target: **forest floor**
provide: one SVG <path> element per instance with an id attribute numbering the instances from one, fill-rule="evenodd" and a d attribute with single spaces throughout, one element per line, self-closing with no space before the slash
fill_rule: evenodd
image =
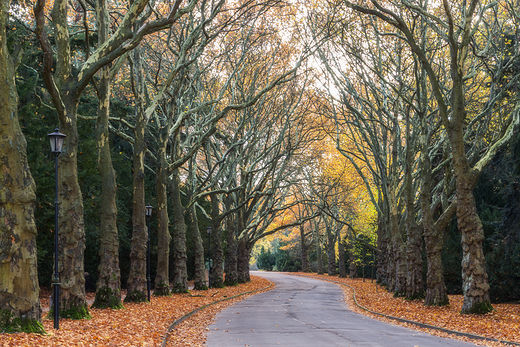
<path id="1" fill-rule="evenodd" d="M 224 308 L 257 293 L 268 290 L 274 287 L 270 281 L 251 275 L 252 281 L 248 283 L 222 288 L 214 288 L 204 291 L 190 290 L 190 294 L 176 294 L 166 297 L 151 297 L 151 303 L 124 303 L 124 309 L 115 310 L 109 309 L 89 309 L 92 319 L 82 320 L 61 319 L 58 331 L 53 328 L 53 320 L 46 317 L 47 312 L 43 313 L 43 325 L 48 335 L 28 334 L 23 333 L 13 334 L 0 334 L 0 347 L 9 347 L 36 346 L 40 347 L 69 346 L 73 347 L 110 346 L 140 346 L 159 347 L 204 346 L 206 338 L 205 334 L 214 316 Z M 42 307 L 44 311 L 48 311 L 50 291 L 44 290 L 40 293 Z M 172 327 L 173 324 L 189 313 L 197 309 L 201 309 L 189 318 Z M 96 293 L 87 293 L 87 301 L 92 302 Z"/>
<path id="2" fill-rule="evenodd" d="M 270 282 L 252 275 L 252 282 L 234 287 L 201 291 L 192 290 L 189 294 L 176 294 L 169 297 L 152 297 L 152 302 L 139 304 L 125 303 L 125 309 L 118 310 L 104 309 L 90 309 L 91 320 L 77 320 L 61 319 L 59 330 L 53 329 L 53 319 L 43 319 L 43 323 L 48 335 L 26 334 L 0 334 L 0 346 L 45 346 L 163 346 L 174 347 L 204 346 L 208 329 L 217 312 L 249 296 L 273 288 Z M 456 336 L 435 330 L 421 328 L 372 314 L 356 306 L 353 299 L 353 289 L 358 304 L 375 312 L 456 331 L 510 341 L 520 345 L 520 304 L 494 304 L 495 311 L 485 315 L 459 315 L 462 304 L 462 296 L 450 296 L 450 305 L 445 307 L 424 307 L 422 301 L 409 301 L 402 298 L 395 298 L 380 286 L 368 280 L 341 278 L 334 276 L 297 273 L 297 274 L 344 284 L 345 299 L 351 310 L 382 320 L 441 336 L 447 336 L 487 346 L 508 346 L 497 342 L 470 339 L 466 337 Z M 187 314 L 198 309 L 196 313 L 173 327 L 172 324 Z M 48 308 L 48 299 L 42 301 L 42 308 Z M 89 292 L 87 300 L 92 300 L 94 294 Z M 45 292 L 41 297 L 48 297 L 49 293 Z M 236 298 L 232 297 L 246 293 Z"/>
<path id="3" fill-rule="evenodd" d="M 453 331 L 513 342 L 520 347 L 520 304 L 493 304 L 494 311 L 484 315 L 464 315 L 460 314 L 463 299 L 462 295 L 449 295 L 450 305 L 442 307 L 426 307 L 423 300 L 407 300 L 403 298 L 394 298 L 392 293 L 387 292 L 383 287 L 368 279 L 359 279 L 341 278 L 334 276 L 312 274 L 294 273 L 328 281 L 344 284 L 345 299 L 349 307 L 354 311 L 376 319 L 422 331 L 438 336 L 449 337 L 471 342 L 478 345 L 495 346 L 513 346 L 509 344 L 490 341 L 471 339 L 467 337 L 455 335 L 433 329 L 420 328 L 415 325 L 400 322 L 370 313 L 356 305 L 353 294 L 355 289 L 355 299 L 359 305 L 371 311 L 390 316 L 442 328 Z"/>

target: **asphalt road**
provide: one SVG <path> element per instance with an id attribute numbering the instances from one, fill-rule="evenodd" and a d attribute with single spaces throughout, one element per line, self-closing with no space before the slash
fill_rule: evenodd
<path id="1" fill-rule="evenodd" d="M 476 346 L 472 344 L 434 336 L 428 334 L 382 322 L 350 311 L 344 301 L 342 290 L 335 284 L 314 279 L 269 272 L 253 272 L 251 274 L 267 278 L 278 285 L 274 290 L 253 296 L 230 307 L 217 314 L 216 322 L 210 326 L 207 338 L 207 347 L 246 346 L 256 347 L 285 346 L 312 347 L 330 346 L 355 347 L 373 347 L 377 346 L 392 347 L 423 347 L 444 346 L 451 347 Z"/>

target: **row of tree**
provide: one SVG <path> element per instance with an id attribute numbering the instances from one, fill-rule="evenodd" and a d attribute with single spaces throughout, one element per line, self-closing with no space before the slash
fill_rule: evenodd
<path id="1" fill-rule="evenodd" d="M 394 293 L 411 298 L 425 297 L 425 305 L 446 305 L 448 301 L 442 266 L 443 234 L 450 228 L 454 214 L 461 235 L 462 263 L 463 313 L 491 311 L 488 277 L 483 249 L 484 231 L 473 192 L 483 170 L 512 138 L 520 121 L 519 56 L 519 14 L 517 4 L 511 1 L 495 2 L 469 1 L 465 2 L 389 1 L 341 1 L 328 3 L 311 14 L 308 31 L 317 40 L 325 40 L 318 50 L 324 73 L 328 92 L 323 94 L 324 116 L 329 118 L 335 129 L 332 135 L 338 150 L 350 161 L 364 181 L 378 214 L 378 278 Z M 423 283 L 422 262 L 423 239 L 427 263 L 426 287 Z"/>
<path id="2" fill-rule="evenodd" d="M 40 0 L 34 6 L 34 26 L 30 18 L 30 8 L 24 3 L 3 2 L 0 19 L 2 50 L 2 80 L 11 92 L 2 94 L 2 200 L 2 254 L 0 298 L 2 331 L 39 330 L 41 321 L 37 259 L 49 259 L 53 255 L 36 243 L 36 229 L 40 230 L 39 240 L 49 238 L 48 228 L 54 228 L 45 218 L 48 198 L 43 195 L 53 183 L 40 155 L 28 149 L 20 124 L 26 128 L 30 144 L 42 148 L 43 135 L 37 125 L 41 118 L 57 124 L 66 135 L 65 150 L 59 157 L 59 272 L 61 286 L 60 313 L 61 317 L 84 318 L 89 316 L 85 292 L 85 263 L 97 255 L 95 307 L 122 308 L 121 267 L 127 269 L 125 301 L 146 302 L 146 247 L 149 236 L 145 219 L 146 199 L 153 200 L 156 214 L 155 296 L 188 291 L 187 227 L 191 237 L 193 278 L 197 289 L 206 289 L 204 249 L 199 224 L 211 226 L 211 285 L 215 287 L 249 281 L 249 261 L 251 249 L 256 241 L 285 227 L 270 228 L 271 222 L 297 202 L 286 199 L 299 167 L 295 159 L 315 135 L 307 119 L 308 103 L 302 102 L 309 78 L 296 73 L 307 53 L 292 49 L 298 32 L 289 25 L 294 17 L 291 8 L 278 1 L 225 3 L 193 0 L 187 3 L 136 1 L 121 9 L 116 1 L 78 1 L 72 8 L 70 2 L 57 0 L 50 4 Z M 34 159 L 30 166 L 43 183 L 37 196 L 27 157 Z M 86 249 L 88 230 L 97 236 L 94 249 Z M 120 240 L 130 251 L 122 259 Z M 23 98 L 23 102 L 18 102 L 17 85 Z M 94 206 L 85 208 L 85 198 Z"/>

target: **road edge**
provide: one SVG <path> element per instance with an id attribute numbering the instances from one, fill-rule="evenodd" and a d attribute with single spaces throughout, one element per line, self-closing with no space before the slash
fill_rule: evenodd
<path id="1" fill-rule="evenodd" d="M 172 322 L 168 328 L 166 332 L 162 342 L 161 347 L 166 347 L 170 334 L 175 327 L 194 314 L 208 307 L 218 303 L 234 299 L 244 295 L 251 294 L 261 291 L 266 290 L 273 286 L 274 283 L 266 279 L 269 283 L 269 285 L 263 288 L 258 289 L 242 293 L 229 297 L 211 302 L 195 309 L 189 312 Z"/>
<path id="2" fill-rule="evenodd" d="M 314 277 L 302 274 L 288 273 L 286 274 L 292 275 L 315 279 L 329 282 L 348 287 L 352 290 L 354 303 L 361 309 L 378 316 L 381 316 L 391 320 L 395 320 L 400 322 L 418 326 L 423 328 L 441 331 L 446 333 L 478 340 L 483 340 L 493 342 L 498 342 L 512 345 L 516 346 L 520 346 L 520 343 L 497 339 L 479 335 L 472 334 L 444 328 L 410 320 L 398 317 L 396 317 L 373 311 L 361 305 L 357 302 L 356 295 L 356 290 L 351 286 L 347 284 L 337 281 Z"/>

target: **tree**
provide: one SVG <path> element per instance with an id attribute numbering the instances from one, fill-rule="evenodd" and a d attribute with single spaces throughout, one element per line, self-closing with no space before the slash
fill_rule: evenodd
<path id="1" fill-rule="evenodd" d="M 96 121 L 96 139 L 98 150 L 98 158 L 97 167 L 102 184 L 99 233 L 100 237 L 100 246 L 99 253 L 100 259 L 98 280 L 96 286 L 96 297 L 92 307 L 103 308 L 122 308 L 121 297 L 121 276 L 119 262 L 119 238 L 117 226 L 117 207 L 116 194 L 117 190 L 116 173 L 113 166 L 110 148 L 109 122 L 112 73 L 109 67 L 105 66 L 100 71 L 100 77 L 97 83 L 97 88 L 99 101 L 98 114 Z M 109 18 L 108 0 L 99 0 L 96 4 L 98 39 L 101 45 L 109 39 Z M 83 9 L 83 16 L 87 16 L 86 9 Z M 86 38 L 89 34 L 87 25 L 86 26 Z"/>
<path id="2" fill-rule="evenodd" d="M 32 332 L 45 333 L 41 321 L 41 308 L 39 300 L 39 288 L 37 271 L 36 242 L 36 226 L 34 217 L 35 199 L 35 183 L 29 169 L 27 158 L 27 144 L 20 127 L 18 116 L 18 97 L 15 81 L 15 74 L 23 52 L 20 43 L 15 43 L 11 51 L 8 50 L 7 30 L 9 21 L 9 11 L 11 7 L 11 1 L 3 1 L 0 5 L 0 82 L 4 88 L 0 96 L 0 169 L 1 174 L 0 181 L 0 276 L 0 328 L 1 332 Z"/>

